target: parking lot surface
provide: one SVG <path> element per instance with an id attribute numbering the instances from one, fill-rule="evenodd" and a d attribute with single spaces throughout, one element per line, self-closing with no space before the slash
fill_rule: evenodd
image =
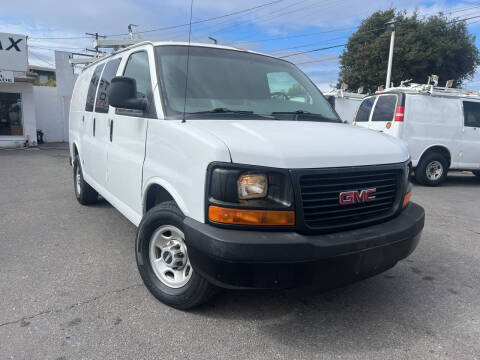
<path id="1" fill-rule="evenodd" d="M 346 287 L 322 293 L 311 291 L 224 291 L 211 303 L 189 312 L 174 310 L 157 301 L 143 286 L 136 267 L 134 249 L 135 227 L 105 201 L 86 208 L 78 204 L 73 195 L 72 174 L 66 150 L 52 148 L 40 150 L 0 151 L 0 359 L 146 359 L 153 358 L 176 359 L 246 359 L 278 358 L 293 359 L 331 358 L 361 359 L 368 358 L 388 359 L 436 358 L 469 359 L 480 358 L 480 180 L 467 173 L 452 174 L 444 186 L 436 188 L 414 187 L 413 200 L 426 208 L 426 224 L 420 245 L 411 256 L 386 273 Z"/>

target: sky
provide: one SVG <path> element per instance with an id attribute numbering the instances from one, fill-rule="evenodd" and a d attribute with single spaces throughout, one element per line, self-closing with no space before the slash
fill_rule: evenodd
<path id="1" fill-rule="evenodd" d="M 353 0 L 193 0 L 191 42 L 211 42 L 209 36 L 216 38 L 219 43 L 267 53 L 278 56 L 288 56 L 288 60 L 297 64 L 322 90 L 327 91 L 338 82 L 339 56 L 343 50 L 342 46 L 362 20 L 378 10 L 392 7 L 410 12 L 417 10 L 420 15 L 432 15 L 442 11 L 452 18 L 479 17 L 466 21 L 471 34 L 479 34 L 480 28 L 480 1 L 466 0 L 423 1 L 417 0 L 397 0 L 393 1 L 377 0 L 361 1 Z M 54 49 L 66 51 L 83 52 L 92 46 L 92 39 L 84 34 L 97 32 L 112 38 L 125 38 L 128 24 L 135 24 L 136 37 L 151 40 L 188 41 L 191 0 L 82 0 L 81 6 L 73 6 L 69 0 L 24 0 L 20 2 L 7 2 L 3 4 L 0 19 L 0 32 L 28 34 L 29 60 L 31 64 L 54 67 Z M 473 79 L 464 83 L 464 87 L 471 89 L 480 89 L 480 70 Z M 303 54 L 293 55 L 299 52 L 333 46 L 332 48 Z M 475 41 L 480 48 L 480 37 Z"/>

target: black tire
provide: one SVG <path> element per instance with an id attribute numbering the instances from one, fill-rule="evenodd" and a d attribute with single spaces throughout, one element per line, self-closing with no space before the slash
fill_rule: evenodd
<path id="1" fill-rule="evenodd" d="M 472 173 L 476 176 L 480 178 L 480 170 L 476 170 L 472 171 Z"/>
<path id="2" fill-rule="evenodd" d="M 427 186 L 437 186 L 444 182 L 447 176 L 448 170 L 448 160 L 441 154 L 437 152 L 431 152 L 424 155 L 419 162 L 415 170 L 415 178 L 419 184 Z M 440 165 L 442 169 L 442 173 L 438 178 L 434 179 L 427 177 L 430 168 L 435 162 Z"/>
<path id="3" fill-rule="evenodd" d="M 74 159 L 73 174 L 74 185 L 74 189 L 75 195 L 79 203 L 83 205 L 88 205 L 97 202 L 98 198 L 98 193 L 84 180 L 82 168 L 80 162 L 78 155 L 76 155 Z M 78 180 L 76 179 L 78 174 Z M 77 185 L 77 180 L 78 182 L 78 188 Z"/>
<path id="4" fill-rule="evenodd" d="M 161 226 L 167 225 L 174 226 L 183 232 L 183 222 L 184 216 L 174 201 L 168 201 L 155 206 L 148 211 L 144 216 L 137 231 L 136 244 L 136 253 L 137 265 L 141 276 L 146 286 L 153 295 L 162 302 L 172 307 L 184 310 L 193 308 L 209 300 L 216 293 L 217 288 L 211 284 L 197 273 L 194 268 L 188 283 L 179 288 L 174 288 L 167 285 L 159 279 L 155 273 L 150 262 L 149 247 L 152 236 L 157 229 Z"/>

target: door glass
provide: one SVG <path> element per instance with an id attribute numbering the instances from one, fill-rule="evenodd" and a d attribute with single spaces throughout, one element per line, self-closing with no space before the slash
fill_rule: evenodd
<path id="1" fill-rule="evenodd" d="M 96 67 L 96 68 L 92 76 L 88 90 L 85 111 L 89 111 L 89 112 L 93 111 L 94 105 L 97 86 L 99 82 L 101 72 L 105 64 L 101 64 Z"/>
<path id="2" fill-rule="evenodd" d="M 96 98 L 95 112 L 100 113 L 108 113 L 109 108 L 108 95 L 108 89 L 110 85 L 111 80 L 116 75 L 121 59 L 119 58 L 110 61 L 106 64 L 105 69 L 102 74 Z"/>
<path id="3" fill-rule="evenodd" d="M 0 92 L 0 135 L 14 135 L 21 136 L 23 135 L 22 116 L 22 110 L 21 93 L 6 93 Z"/>
<path id="4" fill-rule="evenodd" d="M 480 103 L 476 102 L 471 102 L 465 101 L 463 102 L 464 114 L 464 123 L 465 127 L 480 127 Z"/>
<path id="5" fill-rule="evenodd" d="M 132 78 L 136 80 L 137 94 L 137 98 L 146 98 L 150 97 L 152 91 L 151 88 L 150 69 L 149 71 L 148 57 L 147 53 L 142 51 L 142 52 L 133 53 L 129 58 L 124 72 L 124 76 Z"/>
<path id="6" fill-rule="evenodd" d="M 382 121 L 386 122 L 388 121 L 392 121 L 394 116 L 397 99 L 397 95 L 384 95 L 379 97 L 374 110 L 372 117 L 372 121 Z"/>
<path id="7" fill-rule="evenodd" d="M 357 112 L 357 114 L 355 118 L 355 122 L 368 122 L 374 101 L 375 101 L 375 97 L 371 97 L 364 100 L 363 101 L 360 106 Z"/>

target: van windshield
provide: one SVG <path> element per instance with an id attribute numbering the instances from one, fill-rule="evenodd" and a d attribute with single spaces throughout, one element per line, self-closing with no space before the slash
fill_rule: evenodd
<path id="1" fill-rule="evenodd" d="M 187 46 L 171 45 L 156 47 L 158 73 L 167 119 L 178 119 L 183 116 L 184 106 L 186 119 L 253 119 L 296 120 L 342 122 L 324 97 L 312 82 L 298 69 L 288 62 L 261 55 L 225 49 L 191 46 L 189 51 L 188 88 L 185 93 L 187 60 Z"/>

